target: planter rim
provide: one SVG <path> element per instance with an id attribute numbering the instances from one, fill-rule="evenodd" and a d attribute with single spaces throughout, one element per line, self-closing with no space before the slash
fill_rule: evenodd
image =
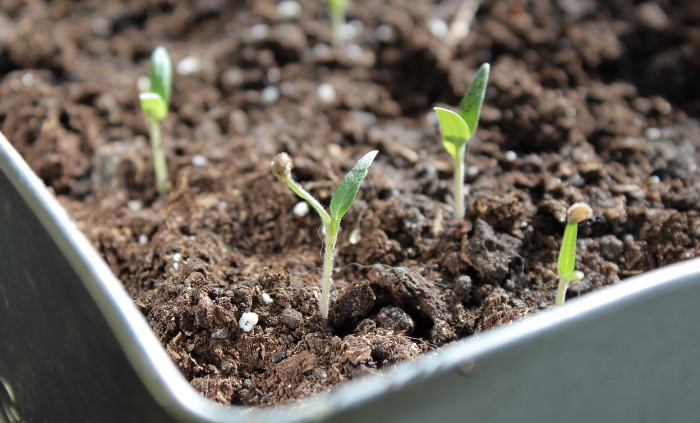
<path id="1" fill-rule="evenodd" d="M 35 173 L 0 131 L 0 169 L 34 212 L 78 274 L 80 279 L 103 314 L 129 361 L 154 399 L 177 420 L 208 422 L 291 422 L 320 420 L 332 413 L 356 407 L 378 398 L 384 393 L 399 389 L 407 384 L 475 362 L 486 355 L 538 336 L 548 330 L 574 324 L 592 314 L 606 313 L 609 309 L 650 298 L 662 290 L 677 289 L 688 283 L 689 275 L 698 273 L 700 258 L 693 259 L 631 277 L 614 285 L 599 289 L 582 297 L 568 300 L 563 307 L 545 310 L 527 318 L 462 340 L 413 361 L 401 363 L 392 369 L 345 383 L 332 392 L 320 394 L 291 404 L 259 408 L 220 405 L 200 395 L 186 380 L 169 357 L 146 321 L 111 270 Z"/>

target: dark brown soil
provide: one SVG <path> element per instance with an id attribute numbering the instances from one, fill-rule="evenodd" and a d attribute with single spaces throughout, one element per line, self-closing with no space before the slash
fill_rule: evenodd
<path id="1" fill-rule="evenodd" d="M 348 13 L 358 33 L 343 50 L 329 49 L 329 27 L 321 1 L 302 1 L 302 18 L 280 21 L 274 1 L 33 1 L 0 0 L 0 127 L 66 207 L 120 279 L 186 377 L 206 396 L 225 404 L 270 405 L 324 391 L 348 379 L 381 370 L 463 337 L 519 319 L 552 305 L 557 281 L 555 264 L 568 204 L 588 201 L 597 218 L 580 228 L 578 267 L 587 277 L 569 290 L 569 298 L 641 272 L 700 255 L 700 123 L 700 4 L 696 0 L 651 2 L 587 0 L 483 1 L 468 36 L 452 50 L 430 33 L 428 21 L 452 13 L 457 2 L 353 0 Z M 331 320 L 328 326 L 315 316 L 320 273 L 320 219 L 312 213 L 299 217 L 292 212 L 299 199 L 272 176 L 268 165 L 277 152 L 287 151 L 296 159 L 295 177 L 324 203 L 354 161 L 373 148 L 381 151 L 354 206 L 346 216 L 338 244 Z M 481 62 L 492 63 L 491 80 L 479 130 L 468 158 L 467 221 L 455 224 L 451 218 L 451 161 L 442 149 L 432 105 L 455 105 Z M 150 51 L 161 43 L 169 48 L 176 64 L 191 55 L 200 67 L 188 75 L 176 75 L 172 111 L 163 128 L 173 187 L 167 198 L 156 198 L 146 126 L 137 103 L 137 79 L 146 73 Z M 261 318 L 251 333 L 242 333 L 237 320 L 249 310 Z M 327 104 L 316 93 L 324 82 L 335 88 L 336 97 Z"/>

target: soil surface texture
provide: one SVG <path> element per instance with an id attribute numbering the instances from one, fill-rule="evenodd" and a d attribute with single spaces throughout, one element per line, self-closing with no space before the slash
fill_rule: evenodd
<path id="1" fill-rule="evenodd" d="M 699 1 L 482 0 L 465 38 L 450 25 L 454 17 L 470 21 L 459 0 L 354 0 L 349 6 L 344 45 L 333 48 L 324 2 L 240 1 L 111 0 L 35 1 L 0 0 L 0 128 L 57 196 L 124 285 L 178 367 L 197 390 L 221 404 L 271 405 L 325 391 L 344 381 L 383 370 L 472 334 L 508 323 L 553 305 L 557 283 L 556 262 L 568 205 L 583 201 L 591 205 L 596 217 L 579 228 L 577 267 L 586 277 L 569 288 L 569 299 L 645 271 L 700 255 L 700 121 L 700 5 Z M 319 217 L 271 174 L 270 161 L 285 150 L 295 159 L 294 177 L 326 206 L 336 185 L 361 156 L 374 148 L 380 151 L 354 204 L 344 218 L 338 241 L 330 321 L 317 318 L 322 242 Z M 455 107 L 480 64 L 491 63 L 491 76 L 480 124 L 466 161 L 467 209 L 465 222 L 452 221 L 452 160 L 443 149 L 433 106 Z M 172 106 L 162 128 L 171 184 L 167 197 L 155 192 L 147 125 L 137 101 L 152 49 L 166 45 L 175 64 Z M 243 312 L 256 312 L 260 320 L 249 333 L 239 328 Z"/>

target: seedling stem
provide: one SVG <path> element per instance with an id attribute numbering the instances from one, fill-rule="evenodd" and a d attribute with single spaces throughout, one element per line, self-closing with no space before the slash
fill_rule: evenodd
<path id="1" fill-rule="evenodd" d="M 466 154 L 470 140 L 476 132 L 486 90 L 490 68 L 489 64 L 483 64 L 479 69 L 474 79 L 468 87 L 460 104 L 458 113 L 438 106 L 434 108 L 441 128 L 443 145 L 445 149 L 453 158 L 455 162 L 454 183 L 454 192 L 455 220 L 463 220 L 465 215 L 464 204 L 464 170 Z"/>
<path id="2" fill-rule="evenodd" d="M 340 228 L 341 219 L 350 207 L 367 173 L 370 166 L 378 151 L 371 151 L 364 156 L 348 173 L 338 186 L 331 199 L 330 213 L 309 193 L 294 180 L 291 175 L 293 164 L 291 157 L 285 153 L 278 154 L 272 164 L 273 172 L 280 181 L 284 182 L 300 197 L 309 203 L 316 211 L 322 220 L 324 233 L 323 271 L 321 285 L 321 295 L 319 299 L 319 314 L 321 318 L 328 319 L 330 304 L 330 288 L 332 284 L 332 276 L 334 256 L 334 250 Z"/>
<path id="3" fill-rule="evenodd" d="M 151 55 L 150 70 L 149 74 L 150 86 L 148 91 L 140 94 L 139 98 L 142 109 L 149 122 L 152 151 L 157 192 L 161 195 L 165 195 L 168 187 L 168 179 L 166 159 L 162 146 L 161 139 L 160 122 L 167 116 L 172 87 L 172 62 L 166 49 L 158 46 Z"/>
<path id="4" fill-rule="evenodd" d="M 160 123 L 154 119 L 150 119 L 150 134 L 156 182 L 157 189 L 160 195 L 164 195 L 167 190 L 168 181 L 167 166 L 165 155 L 162 149 Z"/>
<path id="5" fill-rule="evenodd" d="M 464 189 L 465 159 L 464 161 L 466 145 L 457 150 L 457 156 L 462 159 L 455 160 L 454 183 L 455 220 L 463 220 L 465 215 L 464 200 L 464 195 L 463 193 Z"/>
<path id="6" fill-rule="evenodd" d="M 576 256 L 576 248 L 577 232 L 579 223 L 592 218 L 592 210 L 586 203 L 575 203 L 567 210 L 567 222 L 557 263 L 557 269 L 559 277 L 559 282 L 556 297 L 556 305 L 559 306 L 563 305 L 566 295 L 566 291 L 570 282 L 582 279 L 584 275 L 581 271 L 575 270 Z"/>

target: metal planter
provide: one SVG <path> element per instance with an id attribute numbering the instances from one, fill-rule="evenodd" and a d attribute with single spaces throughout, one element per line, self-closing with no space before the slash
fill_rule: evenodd
<path id="1" fill-rule="evenodd" d="M 697 416 L 700 381 L 700 259 L 696 259 L 641 275 L 571 301 L 560 309 L 543 312 L 525 320 L 464 340 L 413 362 L 404 363 L 389 371 L 349 383 L 328 394 L 284 406 L 259 409 L 220 406 L 200 396 L 178 371 L 114 275 L 9 142 L 0 134 L 0 395 L 0 421 L 15 422 L 316 422 L 444 422 L 461 421 L 488 422 L 695 421 Z"/>

